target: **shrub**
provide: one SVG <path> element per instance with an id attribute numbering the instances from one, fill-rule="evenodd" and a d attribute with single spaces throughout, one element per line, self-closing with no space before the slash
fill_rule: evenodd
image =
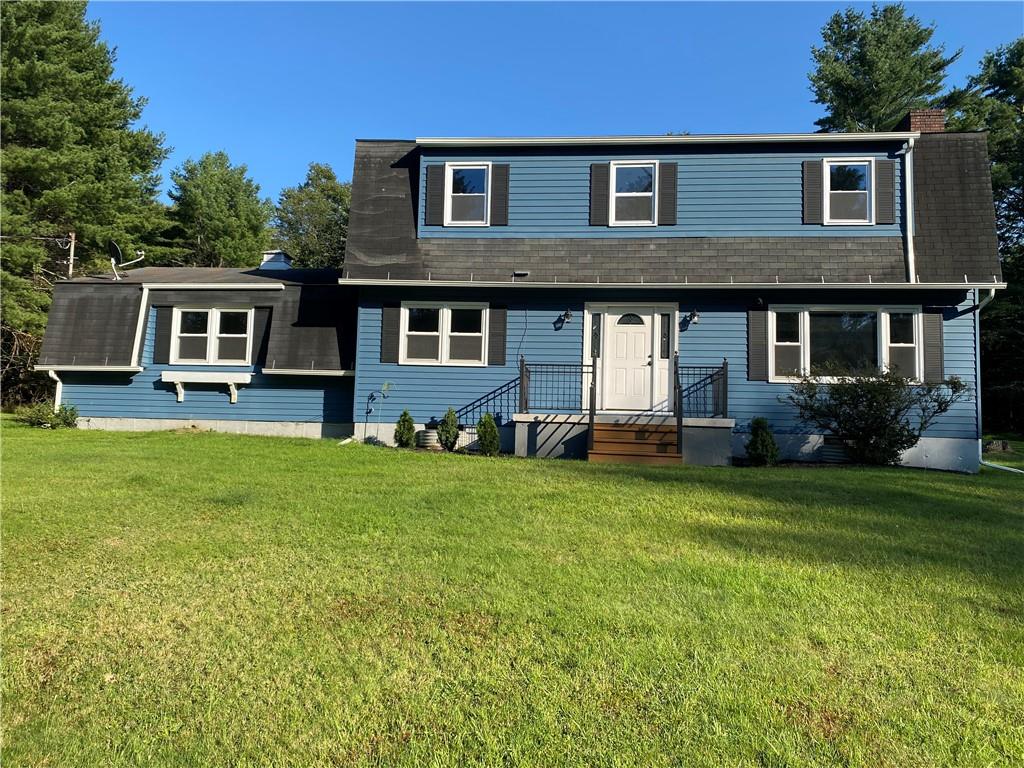
<path id="1" fill-rule="evenodd" d="M 448 408 L 437 429 L 438 439 L 444 449 L 450 452 L 455 450 L 458 442 L 459 434 L 458 420 L 454 409 Z"/>
<path id="2" fill-rule="evenodd" d="M 16 413 L 16 419 L 31 426 L 46 428 L 76 428 L 78 413 L 76 407 L 68 405 L 61 405 L 55 413 L 51 406 L 43 401 L 19 409 Z"/>
<path id="3" fill-rule="evenodd" d="M 957 402 L 969 396 L 970 388 L 957 377 L 950 377 L 941 383 L 915 384 L 893 372 L 872 372 L 865 375 L 835 375 L 826 380 L 820 375 L 803 377 L 794 385 L 786 400 L 798 408 L 800 420 L 845 440 L 849 457 L 857 462 L 876 465 L 898 465 L 903 452 L 915 446 L 923 433 L 936 418 L 945 413 Z"/>
<path id="4" fill-rule="evenodd" d="M 396 424 L 394 435 L 394 440 L 397 446 L 401 448 L 413 448 L 415 441 L 415 425 L 411 416 L 407 410 L 403 410 Z"/>
<path id="5" fill-rule="evenodd" d="M 757 417 L 751 420 L 751 439 L 746 445 L 746 450 L 749 461 L 753 466 L 773 466 L 778 462 L 779 449 L 771 431 L 767 419 L 763 417 Z"/>
<path id="6" fill-rule="evenodd" d="M 477 441 L 480 453 L 486 456 L 498 456 L 500 449 L 500 440 L 498 428 L 495 420 L 491 413 L 487 412 L 480 419 L 477 426 Z"/>

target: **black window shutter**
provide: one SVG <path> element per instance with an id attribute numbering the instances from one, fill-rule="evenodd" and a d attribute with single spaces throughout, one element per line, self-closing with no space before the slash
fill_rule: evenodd
<path id="1" fill-rule="evenodd" d="M 803 224 L 823 224 L 823 170 L 821 161 L 803 161 Z"/>
<path id="2" fill-rule="evenodd" d="M 444 226 L 444 206 L 445 166 L 435 164 L 426 166 L 426 175 L 425 225 L 430 226 Z"/>
<path id="3" fill-rule="evenodd" d="M 659 164 L 658 176 L 658 213 L 657 222 L 659 226 L 675 226 L 677 222 L 677 187 L 678 165 L 674 162 L 664 162 Z"/>
<path id="4" fill-rule="evenodd" d="M 766 310 L 748 310 L 748 355 L 747 378 L 751 381 L 768 381 L 768 337 L 767 318 L 768 314 Z"/>
<path id="5" fill-rule="evenodd" d="M 399 303 L 385 304 L 382 308 L 381 345 L 380 358 L 382 363 L 399 363 L 401 309 Z"/>
<path id="6" fill-rule="evenodd" d="M 490 211 L 490 226 L 508 226 L 509 182 L 510 165 L 506 164 L 492 164 L 491 168 Z"/>
<path id="7" fill-rule="evenodd" d="M 506 365 L 507 314 L 507 307 L 491 305 L 489 311 L 488 344 L 488 365 Z"/>
<path id="8" fill-rule="evenodd" d="M 895 224 L 895 161 L 888 159 L 881 159 L 876 161 L 875 220 L 877 224 Z"/>
<path id="9" fill-rule="evenodd" d="M 253 345 L 254 357 L 254 364 L 261 366 L 265 365 L 269 336 L 271 308 L 267 307 L 255 307 L 254 312 Z"/>
<path id="10" fill-rule="evenodd" d="M 154 352 L 153 363 L 159 365 L 169 364 L 172 329 L 172 320 L 173 308 L 169 306 L 155 307 L 156 313 L 154 341 Z"/>
<path id="11" fill-rule="evenodd" d="M 607 226 L 609 222 L 609 179 L 610 167 L 608 163 L 595 163 L 591 165 L 590 188 L 590 226 Z"/>
<path id="12" fill-rule="evenodd" d="M 944 369 L 943 317 L 942 311 L 926 311 L 923 315 L 923 329 L 924 379 L 925 383 L 940 383 L 945 380 Z"/>

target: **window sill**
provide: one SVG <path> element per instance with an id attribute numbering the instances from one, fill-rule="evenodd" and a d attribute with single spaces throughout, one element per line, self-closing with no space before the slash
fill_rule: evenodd
<path id="1" fill-rule="evenodd" d="M 423 367 L 460 368 L 474 367 L 485 368 L 488 364 L 485 362 L 450 362 L 428 361 L 400 360 L 398 364 L 402 366 Z"/>
<path id="2" fill-rule="evenodd" d="M 231 404 L 235 404 L 237 400 L 237 385 L 251 383 L 252 374 L 247 372 L 199 371 L 165 371 L 161 371 L 161 382 L 174 384 L 177 395 L 177 402 L 184 402 L 184 384 L 189 383 L 214 384 L 224 384 L 228 387 Z"/>

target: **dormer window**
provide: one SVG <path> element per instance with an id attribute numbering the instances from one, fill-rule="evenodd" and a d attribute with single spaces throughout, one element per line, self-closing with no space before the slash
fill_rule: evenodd
<path id="1" fill-rule="evenodd" d="M 489 226 L 490 163 L 447 163 L 446 168 L 446 184 L 444 226 Z"/>
<path id="2" fill-rule="evenodd" d="M 609 226 L 651 226 L 655 224 L 655 191 L 657 183 L 657 163 L 651 161 L 631 162 L 611 162 L 610 174 L 611 190 L 609 212 Z"/>
<path id="3" fill-rule="evenodd" d="M 824 224 L 829 225 L 869 225 L 874 223 L 873 199 L 874 163 L 872 159 L 826 159 L 824 178 Z"/>

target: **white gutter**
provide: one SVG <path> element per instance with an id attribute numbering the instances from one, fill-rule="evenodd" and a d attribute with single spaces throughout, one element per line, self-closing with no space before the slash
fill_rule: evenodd
<path id="1" fill-rule="evenodd" d="M 322 376 L 351 377 L 355 376 L 355 371 L 348 369 L 331 370 L 319 369 L 273 369 L 263 368 L 260 372 L 264 374 L 281 375 L 306 376 Z"/>
<path id="2" fill-rule="evenodd" d="M 53 412 L 56 413 L 59 409 L 61 404 L 63 384 L 56 372 L 52 368 L 48 372 L 49 378 L 56 382 Z"/>
<path id="3" fill-rule="evenodd" d="M 75 365 L 36 365 L 33 370 L 50 372 L 61 371 L 84 372 L 140 372 L 144 369 L 138 365 L 120 366 Z"/>
<path id="4" fill-rule="evenodd" d="M 143 289 L 160 290 L 283 290 L 286 286 L 282 283 L 142 283 Z"/>
<path id="5" fill-rule="evenodd" d="M 131 360 L 133 366 L 137 366 L 139 362 L 139 356 L 147 306 L 148 293 L 149 288 L 143 284 L 140 306 L 138 314 L 136 330 L 134 338 Z"/>
<path id="6" fill-rule="evenodd" d="M 918 282 L 916 267 L 914 237 L 915 228 L 914 221 L 914 191 L 913 152 L 915 140 L 913 136 L 907 140 L 907 148 L 904 156 L 905 166 L 906 189 L 904 194 L 907 213 L 906 218 L 906 253 L 908 277 L 909 282 L 914 283 Z"/>
<path id="7" fill-rule="evenodd" d="M 695 282 L 569 282 L 515 281 L 418 280 L 367 278 L 343 278 L 337 281 L 344 285 L 393 286 L 514 288 L 549 288 L 680 289 L 720 289 L 725 290 L 748 289 L 798 289 L 807 288 L 894 290 L 961 290 L 975 288 L 1006 289 L 1006 282 L 978 283 L 878 283 L 869 282 L 853 283 L 801 282 L 788 283 L 782 282 L 714 282 L 705 283 Z"/>
<path id="8" fill-rule="evenodd" d="M 571 137 L 419 137 L 414 140 L 420 147 L 477 147 L 627 145 L 706 144 L 825 142 L 906 141 L 919 138 L 920 131 L 902 132 L 820 133 L 762 134 L 647 135 Z"/>

